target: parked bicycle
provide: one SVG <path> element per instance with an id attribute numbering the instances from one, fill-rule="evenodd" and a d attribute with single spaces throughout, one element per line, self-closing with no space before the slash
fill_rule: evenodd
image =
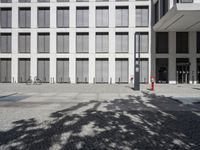
<path id="1" fill-rule="evenodd" d="M 31 78 L 31 75 L 28 80 L 26 82 L 27 85 L 32 85 L 30 84 L 37 85 L 41 85 L 42 83 L 42 81 L 36 76 L 33 81 Z"/>

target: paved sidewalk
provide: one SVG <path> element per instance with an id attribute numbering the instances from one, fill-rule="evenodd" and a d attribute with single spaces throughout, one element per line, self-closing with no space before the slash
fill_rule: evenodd
<path id="1" fill-rule="evenodd" d="M 200 90 L 200 85 L 156 85 L 156 91 L 152 93 L 149 89 L 150 85 L 142 85 L 141 91 L 134 91 L 131 85 L 72 85 L 44 84 L 40 86 L 27 86 L 24 84 L 0 84 L 0 149 L 6 150 L 13 149 L 36 150 L 44 150 L 48 149 L 55 150 L 63 149 L 72 150 L 111 150 L 154 149 L 182 149 L 180 150 L 200 149 L 200 102 L 199 98 Z"/>

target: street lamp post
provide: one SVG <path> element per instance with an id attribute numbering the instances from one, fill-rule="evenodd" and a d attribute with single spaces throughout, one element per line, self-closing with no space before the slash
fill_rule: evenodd
<path id="1" fill-rule="evenodd" d="M 134 90 L 135 90 L 139 91 L 140 89 L 140 33 L 135 33 L 135 43 L 134 58 Z M 138 35 L 138 41 L 137 41 L 136 37 L 137 38 Z M 138 53 L 136 50 L 138 47 Z"/>

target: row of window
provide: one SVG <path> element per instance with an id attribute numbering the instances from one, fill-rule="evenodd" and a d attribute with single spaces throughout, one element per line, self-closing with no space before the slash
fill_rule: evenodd
<path id="1" fill-rule="evenodd" d="M 32 1 L 30 0 L 19 0 L 19 3 L 29 3 Z M 1 0 L 0 2 L 3 3 L 12 3 L 12 0 Z M 50 0 L 37 0 L 37 2 L 50 2 Z M 89 2 L 89 0 L 76 0 L 76 2 Z M 68 2 L 71 0 L 57 0 L 57 2 Z M 96 2 L 107 2 L 110 0 L 96 0 Z M 128 0 L 115 0 L 118 1 L 130 1 Z M 149 1 L 147 0 L 135 0 L 138 1 Z"/>
<path id="2" fill-rule="evenodd" d="M 189 33 L 187 32 L 176 32 L 176 53 L 189 53 Z M 168 53 L 169 51 L 169 38 L 168 34 L 170 33 L 166 32 L 157 32 L 156 35 L 156 52 L 159 53 Z M 196 37 L 197 38 L 196 43 L 197 49 L 197 53 L 200 53 L 200 32 L 197 32 Z"/>
<path id="3" fill-rule="evenodd" d="M 116 27 L 128 27 L 129 25 L 129 7 L 127 6 L 116 6 Z M 96 9 L 96 27 L 109 27 L 109 7 L 107 6 L 97 6 Z M 149 11 L 148 6 L 136 6 L 136 27 L 148 27 L 149 25 Z M 89 27 L 89 7 L 77 7 L 76 10 L 76 27 L 81 27 L 85 28 Z M 49 28 L 50 26 L 50 7 L 38 7 L 38 11 L 37 22 L 38 28 Z M 69 7 L 57 7 L 57 28 L 68 28 L 69 26 L 69 18 L 70 16 L 69 11 Z M 31 9 L 30 7 L 27 7 L 23 8 L 19 8 L 18 23 L 19 28 L 30 28 L 31 26 Z M 1 28 L 11 28 L 12 26 L 12 8 L 1 8 L 0 11 L 0 24 Z"/>
<path id="4" fill-rule="evenodd" d="M 109 81 L 109 62 L 108 58 L 97 58 L 95 64 L 95 75 L 94 82 L 101 83 L 108 83 Z M 127 83 L 129 80 L 129 62 L 127 58 L 118 58 L 115 62 L 115 77 L 116 83 Z M 80 58 L 76 59 L 76 82 L 79 83 L 88 83 L 89 75 L 89 62 L 88 58 Z M 69 59 L 67 58 L 57 58 L 57 64 L 56 69 L 57 75 L 57 82 L 70 82 L 69 73 Z M 49 73 L 50 75 L 49 66 L 49 58 L 38 58 L 37 63 L 37 77 L 43 82 L 49 82 Z M 30 59 L 28 58 L 20 58 L 18 62 L 18 81 L 21 82 L 25 82 L 29 79 L 30 75 Z M 0 60 L 0 82 L 10 82 L 11 80 L 11 59 L 7 58 L 3 58 L 1 59 Z M 140 64 L 141 68 L 140 77 L 141 77 L 140 81 L 144 83 L 148 83 L 148 59 L 141 59 Z"/>
<path id="5" fill-rule="evenodd" d="M 116 32 L 115 39 L 115 49 L 116 53 L 128 53 L 129 51 L 129 33 L 127 32 Z M 109 33 L 107 32 L 97 32 L 95 36 L 95 47 L 96 53 L 108 53 L 109 51 Z M 80 32 L 76 33 L 76 52 L 79 53 L 88 53 L 89 51 L 89 33 L 87 32 Z M 149 51 L 149 37 L 148 32 L 142 32 L 140 33 L 136 33 L 136 51 L 139 52 L 144 53 L 148 53 Z M 29 33 L 19 33 L 18 36 L 18 49 L 19 53 L 30 53 L 31 49 L 31 34 Z M 50 33 L 38 33 L 37 38 L 37 47 L 38 53 L 49 53 L 50 51 Z M 63 33 L 57 33 L 57 37 L 56 44 L 57 53 L 69 53 L 69 33 L 65 32 Z M 12 46 L 11 39 L 11 33 L 1 33 L 0 36 L 0 52 L 3 53 L 11 53 L 11 44 Z"/>

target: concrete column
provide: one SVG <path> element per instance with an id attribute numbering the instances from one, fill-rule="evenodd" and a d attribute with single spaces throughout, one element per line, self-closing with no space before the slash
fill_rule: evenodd
<path id="1" fill-rule="evenodd" d="M 37 76 L 37 33 L 36 31 L 32 31 L 31 34 L 31 52 L 30 50 L 31 56 L 31 58 L 30 67 L 31 65 L 30 70 L 30 75 L 33 81 L 34 79 L 34 77 Z M 35 25 L 37 24 L 33 24 L 31 25 Z"/>
<path id="2" fill-rule="evenodd" d="M 95 57 L 93 54 L 89 59 L 89 82 L 90 84 L 94 83 L 95 73 Z"/>
<path id="3" fill-rule="evenodd" d="M 56 83 L 56 59 L 55 55 L 51 55 L 50 58 L 50 65 L 49 63 L 50 67 L 50 71 L 49 69 L 50 73 L 50 83 Z"/>
<path id="4" fill-rule="evenodd" d="M 11 62 L 12 60 L 11 67 L 11 71 L 12 69 L 11 74 L 11 82 L 13 83 L 17 83 L 18 81 L 18 57 L 12 57 L 12 58 Z"/>
<path id="5" fill-rule="evenodd" d="M 75 4 L 77 3 L 74 3 L 74 4 L 70 6 L 69 15 L 70 15 L 69 20 L 70 18 L 69 24 L 70 29 L 71 28 L 75 28 L 76 26 L 76 8 Z"/>
<path id="6" fill-rule="evenodd" d="M 12 7 L 12 28 L 18 28 L 18 13 L 15 13 L 19 11 L 17 6 L 13 6 L 15 7 Z"/>
<path id="7" fill-rule="evenodd" d="M 111 56 L 110 58 L 109 56 L 109 83 L 115 84 L 115 57 Z"/>
<path id="8" fill-rule="evenodd" d="M 11 37 L 12 35 L 12 42 L 11 42 L 12 44 L 11 49 L 12 47 L 11 52 L 12 52 L 11 69 L 12 70 L 11 73 L 11 82 L 13 83 L 17 83 L 18 81 L 18 59 L 17 55 L 18 51 L 18 33 L 17 31 L 13 31 Z"/>
<path id="9" fill-rule="evenodd" d="M 109 5 L 109 27 L 114 28 L 115 26 L 115 5 Z"/>
<path id="10" fill-rule="evenodd" d="M 30 68 L 30 75 L 32 79 L 33 81 L 34 79 L 37 75 L 37 56 L 34 54 L 31 55 Z"/>
<path id="11" fill-rule="evenodd" d="M 69 75 L 71 83 L 76 83 L 76 59 L 74 55 L 71 55 L 70 59 L 69 60 Z"/>
<path id="12" fill-rule="evenodd" d="M 57 20 L 56 17 L 57 13 L 56 6 L 54 5 L 55 6 L 51 5 L 50 10 L 50 27 L 52 28 L 56 28 L 57 24 Z"/>
<path id="13" fill-rule="evenodd" d="M 176 84 L 176 32 L 169 32 L 169 65 L 168 63 L 169 67 L 169 84 Z"/>
<path id="14" fill-rule="evenodd" d="M 197 75 L 196 77 L 197 73 L 197 67 L 196 52 L 197 47 L 196 44 L 196 32 L 189 32 L 189 51 L 190 55 L 188 56 L 190 56 L 189 60 L 191 64 L 190 67 L 190 84 L 194 83 L 193 82 L 193 80 L 195 85 L 197 82 Z"/>
<path id="15" fill-rule="evenodd" d="M 134 39 L 135 41 L 134 36 L 135 32 L 132 30 L 130 30 L 129 35 L 129 83 L 131 83 L 131 78 L 134 77 L 134 53 L 135 47 L 134 49 L 135 44 Z"/>
<path id="16" fill-rule="evenodd" d="M 90 28 L 94 28 L 95 26 L 95 6 L 94 5 L 90 5 L 89 8 L 89 26 Z"/>
<path id="17" fill-rule="evenodd" d="M 37 18 L 36 20 L 37 16 L 38 10 L 36 5 L 32 5 L 34 6 L 31 6 L 31 28 L 37 28 Z"/>
<path id="18" fill-rule="evenodd" d="M 110 29 L 109 36 L 109 79 L 110 83 L 114 84 L 115 82 L 115 29 Z"/>

